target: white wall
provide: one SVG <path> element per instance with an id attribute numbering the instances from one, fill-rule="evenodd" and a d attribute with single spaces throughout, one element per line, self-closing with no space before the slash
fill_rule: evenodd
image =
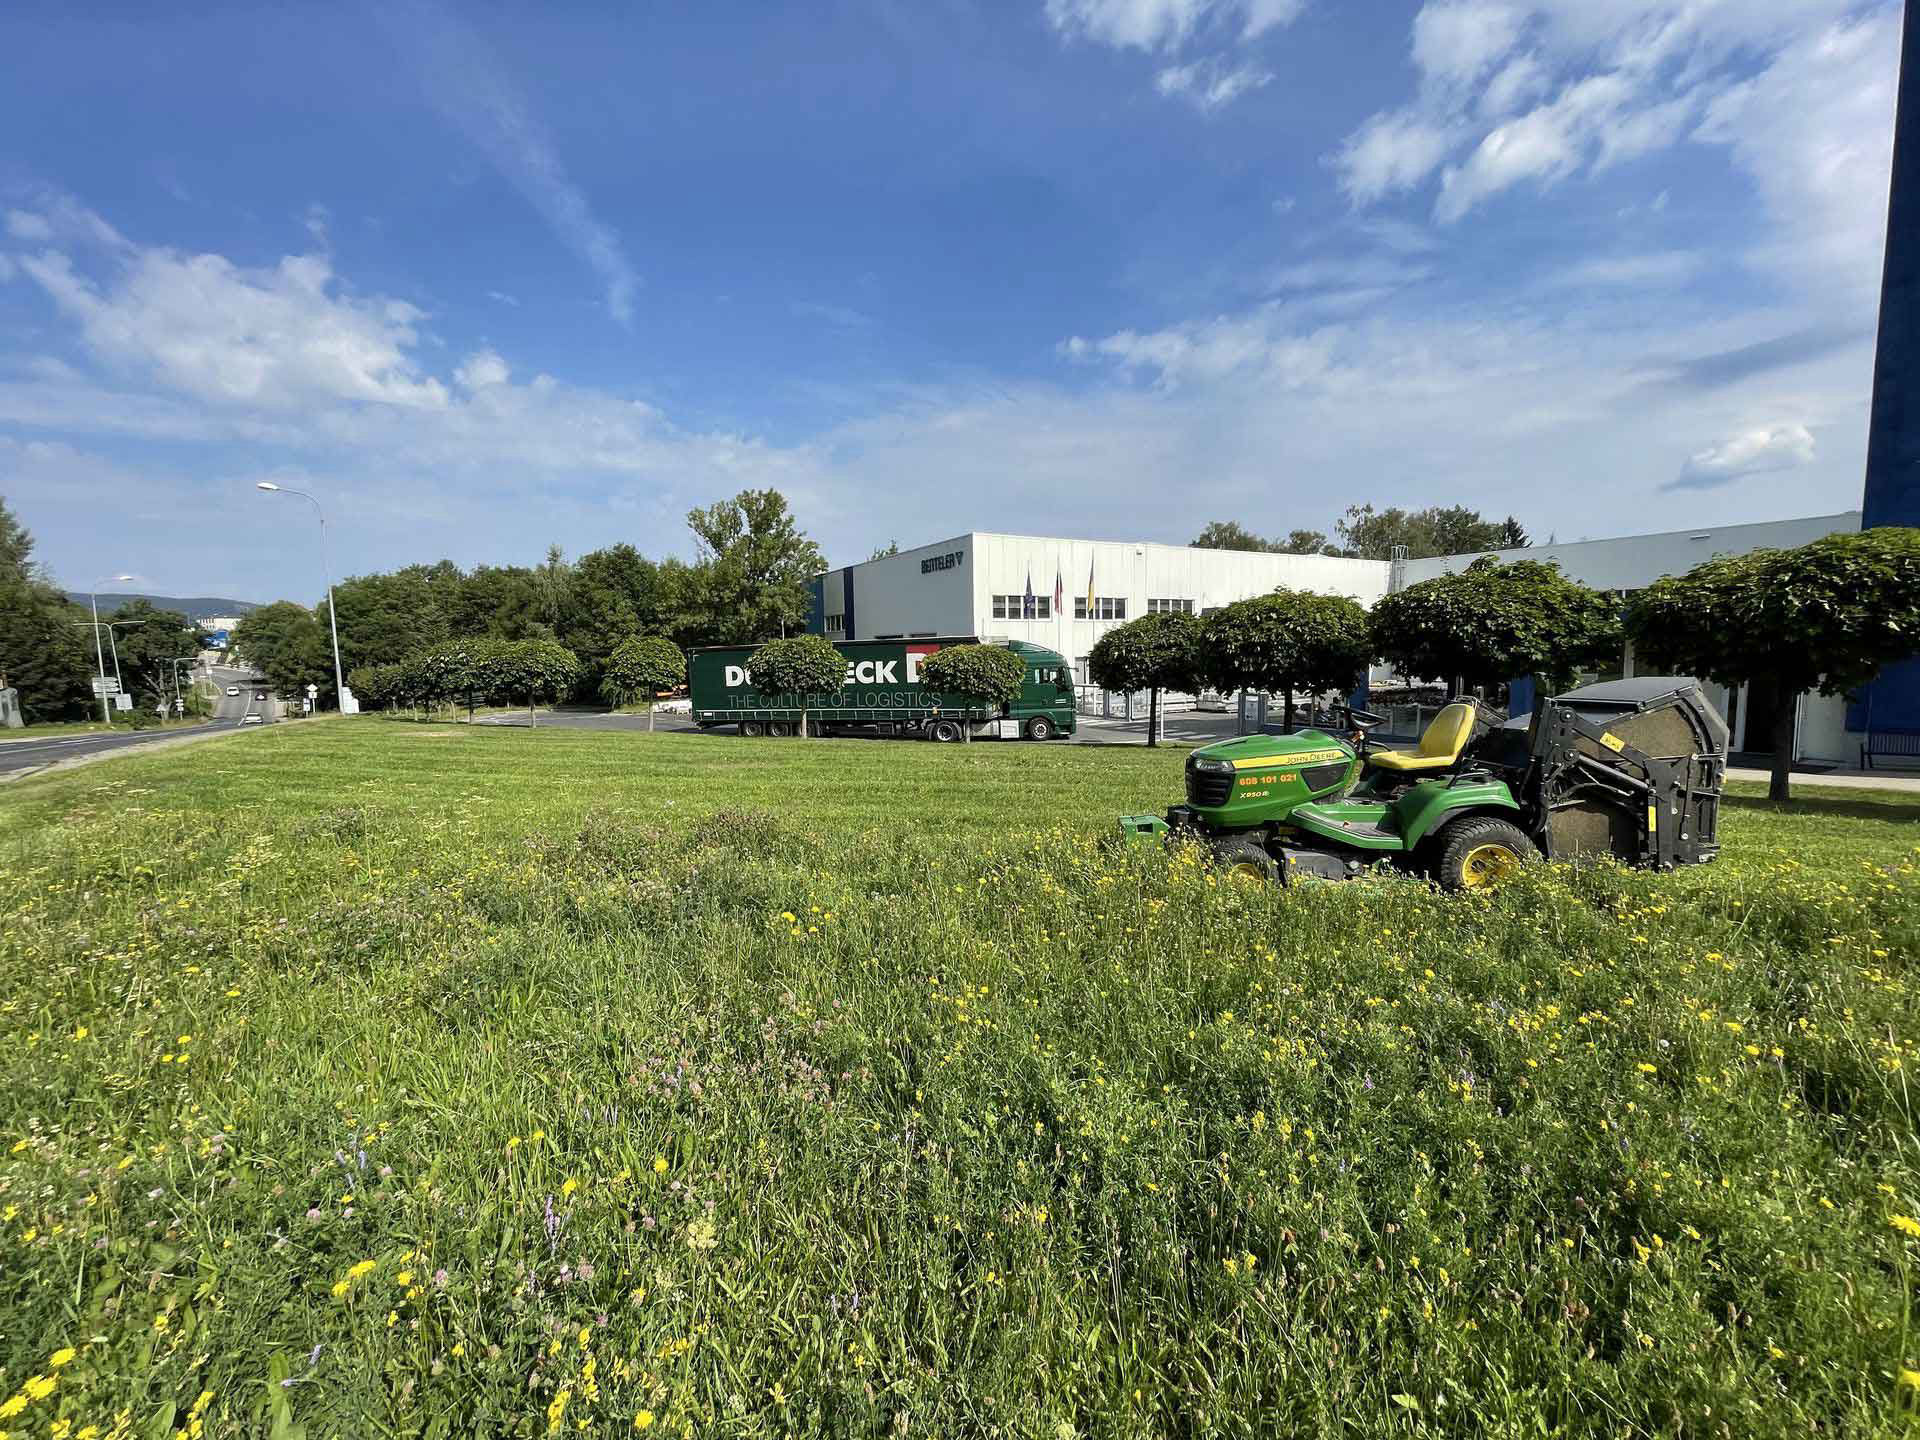
<path id="1" fill-rule="evenodd" d="M 973 630 L 982 636 L 1029 641 L 1056 649 L 1076 664 L 1117 621 L 1074 620 L 1074 601 L 1087 595 L 1090 569 L 1095 597 L 1124 597 L 1129 621 L 1147 613 L 1149 599 L 1187 599 L 1195 602 L 1195 613 L 1284 587 L 1347 595 L 1368 606 L 1386 591 L 1388 566 L 1383 562 L 1217 550 L 1140 542 L 1103 542 L 977 532 L 971 536 L 976 562 L 972 570 Z M 994 619 L 991 599 L 995 594 L 1024 596 L 1030 578 L 1034 595 L 1053 599 L 1057 574 L 1063 585 L 1062 613 L 1048 620 Z"/>

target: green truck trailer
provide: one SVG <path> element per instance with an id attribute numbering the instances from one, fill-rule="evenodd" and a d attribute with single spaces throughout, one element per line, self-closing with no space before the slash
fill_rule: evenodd
<path id="1" fill-rule="evenodd" d="M 690 651 L 689 683 L 692 718 L 701 729 L 735 727 L 742 736 L 797 734 L 803 710 L 809 733 L 865 732 L 955 741 L 974 735 L 1043 740 L 1076 731 L 1073 677 L 1064 658 L 1054 651 L 1016 640 L 1003 644 L 1026 664 L 1020 696 L 1004 707 L 988 707 L 932 692 L 920 682 L 920 666 L 927 656 L 946 646 L 979 643 L 971 637 L 947 637 L 834 642 L 847 663 L 844 684 L 837 693 L 808 696 L 759 694 L 747 671 L 754 647 L 702 647 Z"/>

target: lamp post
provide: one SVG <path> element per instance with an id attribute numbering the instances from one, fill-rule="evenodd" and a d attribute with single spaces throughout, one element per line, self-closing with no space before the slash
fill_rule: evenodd
<path id="1" fill-rule="evenodd" d="M 104 657 L 100 643 L 97 601 L 97 585 L 106 582 L 118 583 L 133 580 L 131 573 L 98 578 L 93 583 L 93 589 L 90 595 L 96 645 L 96 683 L 100 684 L 103 722 L 110 726 L 112 722 L 104 685 Z M 116 649 L 116 671 L 117 667 L 117 653 Z"/>
<path id="2" fill-rule="evenodd" d="M 345 688 L 341 665 L 337 634 L 337 619 L 326 551 L 326 544 L 324 511 L 315 497 L 303 491 L 281 486 L 273 482 L 256 482 L 256 489 L 266 492 L 300 496 L 314 505 L 320 526 L 320 544 L 323 575 L 326 583 L 329 611 L 329 620 L 336 680 L 336 706 L 344 710 Z"/>

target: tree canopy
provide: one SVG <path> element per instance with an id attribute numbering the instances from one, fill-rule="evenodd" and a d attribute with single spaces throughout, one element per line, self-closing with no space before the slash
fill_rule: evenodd
<path id="1" fill-rule="evenodd" d="M 197 658 L 202 650 L 200 631 L 189 618 L 178 612 L 159 609 L 143 597 L 120 604 L 112 618 L 123 686 L 143 709 L 155 709 L 161 701 L 171 702 L 175 688 L 173 660 L 180 657 Z"/>
<path id="2" fill-rule="evenodd" d="M 927 656 L 920 666 L 921 686 L 943 697 L 949 696 L 991 707 L 1003 706 L 1017 698 L 1027 669 L 1024 660 L 1004 646 L 976 644 L 947 645 Z"/>
<path id="3" fill-rule="evenodd" d="M 729 500 L 689 511 L 688 520 L 700 550 L 701 562 L 692 569 L 686 607 L 696 628 L 707 643 L 750 644 L 781 635 L 783 629 L 799 630 L 806 622 L 811 606 L 810 579 L 827 568 L 821 550 L 801 532 L 783 497 L 777 490 L 743 491 Z"/>
<path id="4" fill-rule="evenodd" d="M 1201 647 L 1202 622 L 1182 613 L 1151 613 L 1111 629 L 1097 640 L 1088 655 L 1088 672 L 1094 683 L 1112 691 L 1150 690 L 1148 746 L 1157 745 L 1160 693 L 1164 689 L 1192 692 L 1201 688 L 1203 671 Z"/>
<path id="5" fill-rule="evenodd" d="M 1266 539 L 1254 533 L 1235 521 L 1214 521 L 1206 525 L 1190 544 L 1191 548 L 1199 548 L 1271 553 L 1302 554 L 1332 553 L 1328 538 L 1322 531 L 1300 528 L 1294 529 L 1283 539 Z"/>
<path id="6" fill-rule="evenodd" d="M 1284 590 L 1231 604 L 1201 619 L 1201 649 L 1206 676 L 1223 689 L 1249 688 L 1283 693 L 1285 722 L 1290 728 L 1294 719 L 1294 693 L 1349 692 L 1364 672 L 1371 655 L 1366 611 L 1352 598 Z"/>
<path id="7" fill-rule="evenodd" d="M 686 678 L 686 659 L 680 649 L 662 635 L 629 637 L 614 648 L 604 669 L 600 683 L 601 696 L 614 706 L 643 702 L 651 712 L 657 693 L 682 685 Z"/>
<path id="8" fill-rule="evenodd" d="M 810 700 L 838 692 L 844 684 L 847 663 L 835 646 L 821 635 L 805 634 L 768 641 L 750 656 L 747 667 L 750 680 L 764 698 L 791 698 L 800 711 L 803 735 Z"/>
<path id="9" fill-rule="evenodd" d="M 312 610 L 290 601 L 281 601 L 260 607 L 242 618 L 229 640 L 233 655 L 259 669 L 275 692 L 284 697 L 303 696 L 308 683 L 317 686 L 324 700 L 331 703 L 334 686 L 330 640 L 324 620 Z"/>
<path id="10" fill-rule="evenodd" d="M 32 559 L 34 539 L 0 499 L 0 678 L 0 682 L 17 689 L 24 719 L 31 724 L 83 717 L 94 704 L 89 681 L 94 659 L 93 647 L 83 622 L 90 619 L 46 579 Z"/>
<path id="11" fill-rule="evenodd" d="M 1405 546 L 1407 558 L 1461 555 L 1525 545 L 1527 536 L 1517 520 L 1491 521 L 1465 506 L 1429 507 L 1411 512 L 1395 506 L 1380 510 L 1368 504 L 1349 507 L 1336 526 L 1341 542 L 1338 553 L 1355 558 L 1390 560 L 1396 546 Z"/>
<path id="12" fill-rule="evenodd" d="M 1462 571 L 1411 585 L 1376 602 L 1368 621 L 1374 651 L 1405 677 L 1494 685 L 1537 673 L 1555 688 L 1568 684 L 1577 670 L 1619 657 L 1622 639 L 1616 600 L 1565 577 L 1554 564 L 1535 561 L 1499 562 L 1484 556 Z"/>
<path id="13" fill-rule="evenodd" d="M 1638 656 L 1647 664 L 1733 686 L 1765 676 L 1775 677 L 1783 698 L 1809 689 L 1833 696 L 1859 690 L 1885 665 L 1920 653 L 1920 528 L 1878 527 L 1857 533 L 1829 535 L 1794 549 L 1768 549 L 1710 559 L 1681 576 L 1659 579 L 1633 597 L 1626 622 Z M 1777 708 L 1771 794 L 1776 800 L 1788 798 L 1794 706 L 1784 702 Z"/>

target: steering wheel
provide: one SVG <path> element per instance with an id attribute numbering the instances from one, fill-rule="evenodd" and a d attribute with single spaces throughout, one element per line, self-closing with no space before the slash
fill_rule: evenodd
<path id="1" fill-rule="evenodd" d="M 1356 729 L 1369 730 L 1385 723 L 1386 717 L 1370 711 L 1349 706 L 1342 706 L 1349 721 Z"/>

